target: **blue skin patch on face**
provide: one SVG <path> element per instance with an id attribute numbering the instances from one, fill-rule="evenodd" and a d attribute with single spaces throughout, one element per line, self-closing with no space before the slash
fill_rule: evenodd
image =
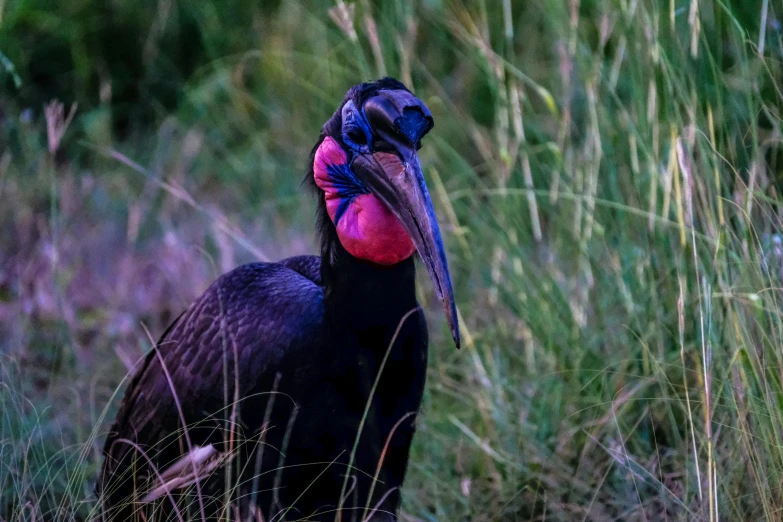
<path id="1" fill-rule="evenodd" d="M 364 109 L 363 107 L 361 110 L 361 117 L 356 118 L 356 123 L 361 129 L 365 136 L 367 142 L 367 146 L 371 148 L 372 146 L 372 140 L 373 134 L 368 122 Z"/>
<path id="2" fill-rule="evenodd" d="M 372 146 L 372 132 L 363 109 L 358 114 L 353 107 L 345 115 L 345 119 L 343 123 L 343 130 L 342 134 L 343 140 L 351 149 L 357 152 L 368 152 Z M 365 143 L 363 145 L 356 142 L 351 138 L 351 133 L 357 129 L 363 134 Z"/>
<path id="3" fill-rule="evenodd" d="M 348 164 L 334 164 L 327 167 L 327 172 L 334 187 L 340 199 L 340 203 L 334 218 L 335 227 L 343 215 L 354 198 L 360 195 L 370 193 L 366 186 L 353 173 Z"/>

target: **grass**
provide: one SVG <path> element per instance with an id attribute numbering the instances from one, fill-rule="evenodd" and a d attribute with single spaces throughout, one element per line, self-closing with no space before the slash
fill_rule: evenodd
<path id="1" fill-rule="evenodd" d="M 777 520 L 783 507 L 783 324 L 781 313 L 783 250 L 780 219 L 783 8 L 776 2 L 606 0 L 384 3 L 358 2 L 352 20 L 345 5 L 295 0 L 267 6 L 160 0 L 153 11 L 117 6 L 111 17 L 93 0 L 54 5 L 42 1 L 0 0 L 0 205 L 0 517 L 5 521 L 84 518 L 91 512 L 103 432 L 118 402 L 115 392 L 129 365 L 150 347 L 145 328 L 154 336 L 217 276 L 240 263 L 314 251 L 312 199 L 300 187 L 309 149 L 348 85 L 388 73 L 404 80 L 431 107 L 436 123 L 421 158 L 445 236 L 463 328 L 464 350 L 455 351 L 426 277 L 421 277 L 420 300 L 428 312 L 432 336 L 428 386 L 404 495 L 406 520 Z M 54 96 L 67 105 L 48 124 L 42 106 Z M 79 106 L 64 133 L 62 126 L 73 101 Z"/>

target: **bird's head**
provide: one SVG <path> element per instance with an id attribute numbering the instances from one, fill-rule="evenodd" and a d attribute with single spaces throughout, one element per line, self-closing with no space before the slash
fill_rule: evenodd
<path id="1" fill-rule="evenodd" d="M 377 265 L 393 265 L 408 259 L 418 250 L 445 310 L 455 343 L 459 347 L 459 330 L 450 276 L 440 231 L 418 158 L 422 138 L 434 126 L 430 110 L 400 82 L 389 77 L 375 82 L 358 84 L 349 90 L 342 104 L 322 129 L 321 138 L 313 151 L 312 176 L 324 199 L 326 213 L 341 245 L 352 256 Z"/>

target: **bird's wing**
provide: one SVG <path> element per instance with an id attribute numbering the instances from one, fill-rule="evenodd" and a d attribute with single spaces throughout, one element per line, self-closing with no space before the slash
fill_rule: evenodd
<path id="1" fill-rule="evenodd" d="M 273 379 L 291 353 L 303 350 L 317 341 L 321 332 L 323 313 L 323 290 L 315 281 L 320 281 L 318 257 L 302 256 L 279 263 L 256 263 L 242 266 L 222 276 L 171 325 L 131 380 L 104 447 L 105 460 L 96 490 L 100 495 L 123 498 L 122 484 L 114 484 L 111 492 L 106 489 L 109 480 L 128 463 L 126 457 L 144 451 L 151 455 L 157 451 L 152 446 L 173 433 L 181 432 L 183 416 L 186 423 L 203 419 L 205 415 L 223 410 L 237 398 L 245 397 Z M 191 441 L 194 446 L 205 443 L 198 438 Z"/>
<path id="2" fill-rule="evenodd" d="M 280 263 L 307 278 L 319 286 L 322 286 L 321 271 L 321 260 L 320 256 L 306 255 L 301 255 L 288 258 L 280 261 Z"/>

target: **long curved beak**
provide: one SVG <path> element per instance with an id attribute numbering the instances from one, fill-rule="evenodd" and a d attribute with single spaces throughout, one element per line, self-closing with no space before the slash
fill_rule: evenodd
<path id="1" fill-rule="evenodd" d="M 458 320 L 452 285 L 443 243 L 438 224 L 416 152 L 411 148 L 405 147 L 400 149 L 401 157 L 408 158 L 404 162 L 395 154 L 381 152 L 357 155 L 353 162 L 355 172 L 364 171 L 363 181 L 374 195 L 380 199 L 400 221 L 411 238 L 421 257 L 433 282 L 436 293 L 444 309 L 456 347 L 460 348 L 460 338 Z"/>

